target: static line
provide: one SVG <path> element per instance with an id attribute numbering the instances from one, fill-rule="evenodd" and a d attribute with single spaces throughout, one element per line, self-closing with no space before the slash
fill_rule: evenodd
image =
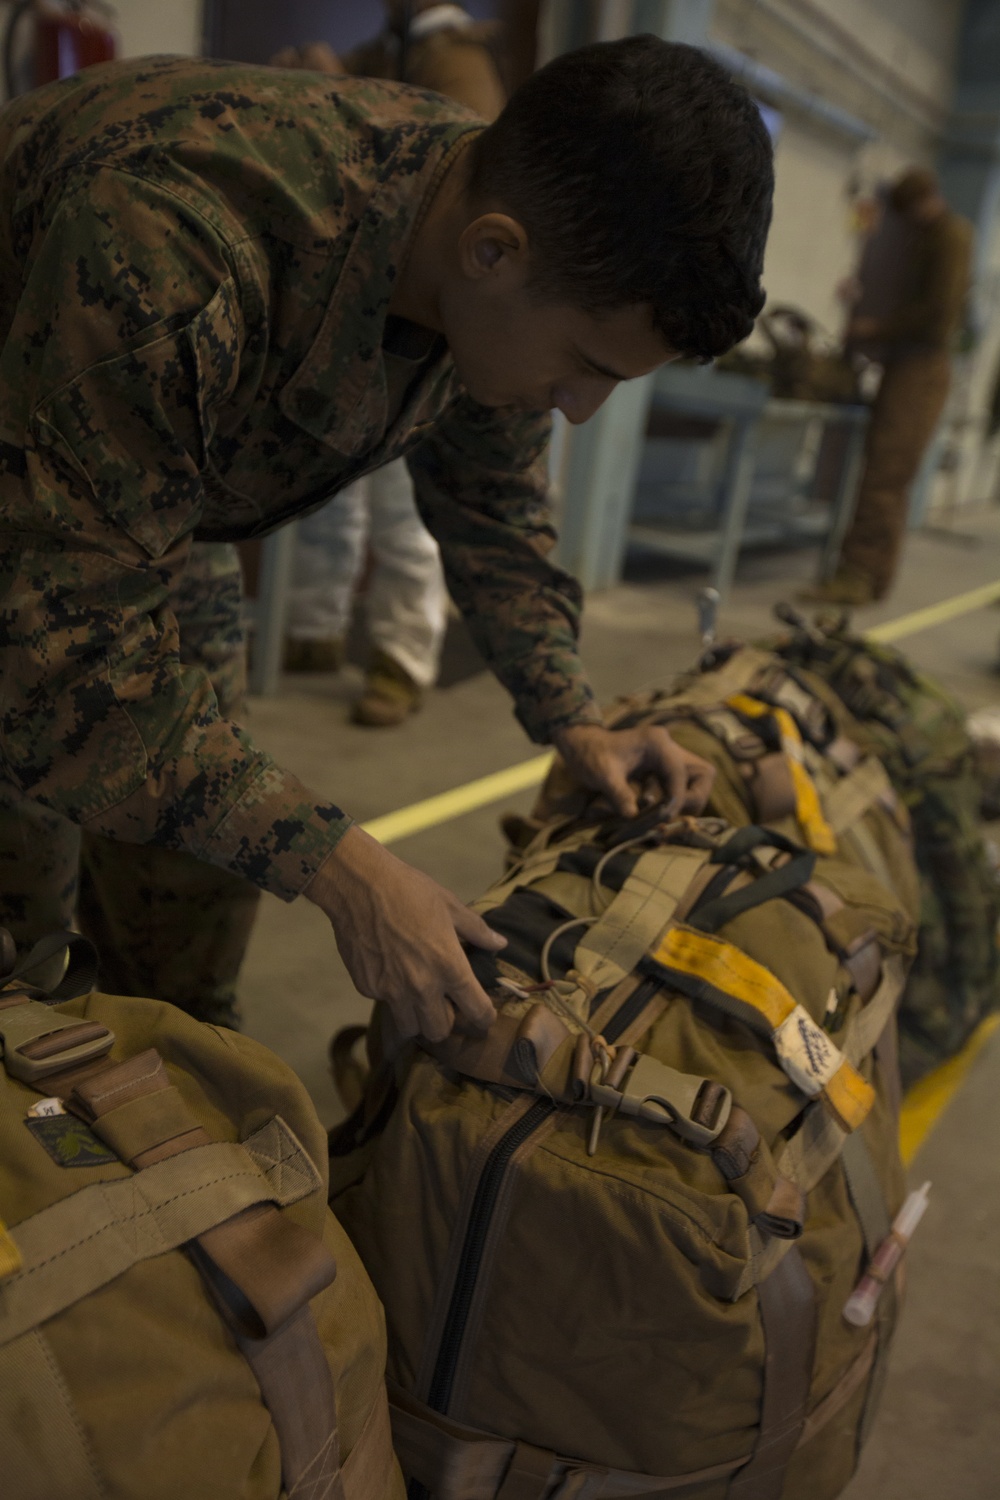
<path id="1" fill-rule="evenodd" d="M 900 1113 L 900 1148 L 904 1164 L 909 1166 L 923 1142 L 960 1087 L 972 1063 L 1000 1024 L 1000 1015 L 993 1014 L 982 1021 L 960 1052 L 917 1082 L 906 1095 Z"/>
<path id="2" fill-rule="evenodd" d="M 552 757 L 551 752 L 536 757 L 395 811 L 372 819 L 360 826 L 384 845 L 422 832 L 506 797 L 539 785 L 547 773 Z M 885 643 L 898 640 L 991 603 L 1000 598 L 1000 582 L 995 582 L 884 623 L 866 632 L 871 639 Z"/>

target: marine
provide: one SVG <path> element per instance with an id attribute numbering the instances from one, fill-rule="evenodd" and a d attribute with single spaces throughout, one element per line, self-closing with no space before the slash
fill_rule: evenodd
<path id="1" fill-rule="evenodd" d="M 673 810 L 703 806 L 711 772 L 660 729 L 605 730 L 577 650 L 581 591 L 552 561 L 545 460 L 551 407 L 582 423 L 617 385 L 680 355 L 708 359 L 746 336 L 764 297 L 759 282 L 773 186 L 770 142 L 750 97 L 703 53 L 642 36 L 565 55 L 531 78 L 489 128 L 459 105 L 403 85 L 170 58 L 106 65 L 13 102 L 0 117 L 0 639 L 5 865 L 30 845 L 35 888 L 0 898 L 23 939 L 72 897 L 72 861 L 44 853 L 69 825 L 116 846 L 105 861 L 124 871 L 131 851 L 157 850 L 161 929 L 150 950 L 205 951 L 205 941 L 169 921 L 172 860 L 206 864 L 210 887 L 234 879 L 290 900 L 303 893 L 327 914 L 352 980 L 363 994 L 390 1002 L 401 1031 L 443 1037 L 457 1017 L 486 1025 L 494 1013 L 461 944 L 497 949 L 503 942 L 449 892 L 397 859 L 253 744 L 191 647 L 191 611 L 184 603 L 193 542 L 222 544 L 259 536 L 323 503 L 337 488 L 405 453 L 423 518 L 440 545 L 450 590 L 530 737 L 555 744 L 576 774 L 627 817 L 638 809 L 633 780 L 656 775 Z M 120 878 L 116 900 L 136 899 L 138 883 Z M 163 993 L 154 973 L 140 988 Z"/>

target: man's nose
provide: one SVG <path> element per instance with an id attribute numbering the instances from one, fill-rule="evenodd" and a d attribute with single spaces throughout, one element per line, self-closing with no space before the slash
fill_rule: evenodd
<path id="1" fill-rule="evenodd" d="M 554 404 L 572 425 L 579 425 L 587 421 L 601 406 L 614 388 L 617 382 L 612 380 L 588 382 L 585 387 L 567 386 L 557 386 L 554 392 Z"/>

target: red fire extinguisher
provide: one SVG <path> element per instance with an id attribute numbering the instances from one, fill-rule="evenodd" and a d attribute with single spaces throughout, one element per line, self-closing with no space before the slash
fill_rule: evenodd
<path id="1" fill-rule="evenodd" d="M 117 38 L 113 28 L 113 10 L 101 0 L 18 0 L 5 28 L 3 47 L 4 76 L 8 99 L 29 88 L 69 76 L 92 64 L 113 60 L 117 51 Z M 21 35 L 21 21 L 30 15 L 33 20 L 33 36 L 27 49 Z"/>

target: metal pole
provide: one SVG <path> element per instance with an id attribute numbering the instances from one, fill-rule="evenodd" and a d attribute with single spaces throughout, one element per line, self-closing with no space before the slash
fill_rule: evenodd
<path id="1" fill-rule="evenodd" d="M 254 634 L 249 684 L 251 693 L 261 696 L 274 696 L 279 686 L 288 608 L 288 593 L 291 582 L 298 527 L 294 521 L 282 527 L 262 542 L 257 600 L 253 616 Z"/>

